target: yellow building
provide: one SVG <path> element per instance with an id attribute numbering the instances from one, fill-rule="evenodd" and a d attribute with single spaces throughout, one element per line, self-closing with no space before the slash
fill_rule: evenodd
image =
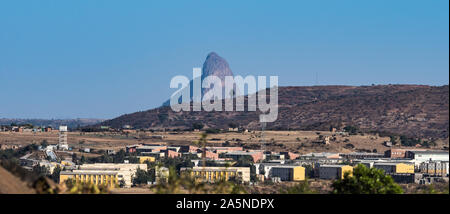
<path id="1" fill-rule="evenodd" d="M 400 163 L 396 165 L 396 167 L 395 172 L 398 173 L 414 173 L 414 164 L 408 164 Z"/>
<path id="2" fill-rule="evenodd" d="M 63 161 L 65 160 L 61 161 L 61 164 L 64 166 L 72 166 L 72 163 L 68 161 Z"/>
<path id="3" fill-rule="evenodd" d="M 414 164 L 398 163 L 376 163 L 372 166 L 375 168 L 384 170 L 384 172 L 389 174 L 390 173 L 409 174 L 414 173 Z"/>
<path id="4" fill-rule="evenodd" d="M 277 167 L 272 167 L 270 175 L 270 177 L 279 177 L 281 181 L 301 181 L 305 180 L 305 168 L 301 166 L 275 166 Z"/>
<path id="5" fill-rule="evenodd" d="M 65 171 L 61 171 L 60 174 L 60 183 L 64 183 L 65 181 L 70 179 L 76 182 L 77 183 L 92 183 L 98 185 L 106 185 L 111 188 L 114 188 L 118 183 L 118 179 L 117 172 L 91 172 L 81 171 L 77 172 Z"/>
<path id="6" fill-rule="evenodd" d="M 348 165 L 345 165 L 341 167 L 341 179 L 343 179 L 346 172 L 348 172 L 350 177 L 351 176 L 353 175 L 353 167 Z"/>
<path id="7" fill-rule="evenodd" d="M 182 168 L 181 171 L 189 171 L 191 175 L 198 181 L 203 182 L 214 182 L 222 180 L 228 181 L 232 178 L 236 178 L 244 182 L 250 182 L 250 167 L 194 167 L 192 168 Z"/>
<path id="8" fill-rule="evenodd" d="M 151 162 L 155 162 L 156 158 L 152 156 L 141 156 L 137 157 L 139 158 L 139 163 L 142 164 L 146 162 L 147 161 Z"/>
<path id="9" fill-rule="evenodd" d="M 352 176 L 353 171 L 353 167 L 348 165 L 320 165 L 319 168 L 319 178 L 322 179 L 343 179 L 346 172 L 347 172 Z"/>
<path id="10" fill-rule="evenodd" d="M 72 179 L 77 182 L 90 182 L 94 184 L 106 184 L 111 187 L 115 187 L 117 183 L 118 184 L 123 184 L 123 187 L 131 187 L 134 174 L 139 169 L 147 171 L 147 164 L 126 164 L 104 163 L 98 163 L 94 164 L 85 164 L 77 166 L 73 169 L 65 171 L 61 171 L 60 176 L 60 184 L 68 179 Z"/>

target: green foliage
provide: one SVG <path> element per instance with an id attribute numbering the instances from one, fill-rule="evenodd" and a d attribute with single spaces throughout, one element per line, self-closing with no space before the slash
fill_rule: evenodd
<path id="1" fill-rule="evenodd" d="M 63 170 L 59 167 L 59 165 L 55 167 L 52 174 L 49 176 L 54 182 L 59 183 L 60 172 Z"/>
<path id="2" fill-rule="evenodd" d="M 41 143 L 42 148 L 45 148 L 49 145 L 47 140 L 43 140 Z"/>
<path id="3" fill-rule="evenodd" d="M 238 126 L 238 125 L 234 123 L 230 123 L 227 125 L 231 128 L 237 128 Z"/>
<path id="4" fill-rule="evenodd" d="M 40 176 L 44 176 L 49 174 L 49 169 L 48 171 L 47 167 L 43 166 L 41 166 L 38 164 L 33 167 L 33 171 L 36 175 Z"/>
<path id="5" fill-rule="evenodd" d="M 202 123 L 194 123 L 193 125 L 192 123 L 192 128 L 195 129 L 201 130 L 204 126 Z"/>
<path id="6" fill-rule="evenodd" d="M 439 186 L 435 184 L 426 185 L 423 189 L 419 190 L 418 193 L 423 194 L 449 194 L 449 183 L 444 184 L 446 185 L 439 185 Z"/>
<path id="7" fill-rule="evenodd" d="M 208 128 L 210 129 L 206 129 L 205 132 L 209 134 L 216 134 L 220 133 L 220 130 L 218 129 Z"/>
<path id="8" fill-rule="evenodd" d="M 152 188 L 159 194 L 182 194 L 180 193 L 189 194 L 242 194 L 246 192 L 242 185 L 234 182 L 230 181 L 221 180 L 211 184 L 207 183 L 197 182 L 188 172 L 178 175 L 174 167 L 169 168 L 169 176 L 167 182 L 163 182 L 158 184 Z"/>
<path id="9" fill-rule="evenodd" d="M 138 169 L 137 170 L 133 178 L 133 181 L 132 181 L 134 185 L 143 184 L 147 184 L 147 182 L 152 181 L 152 177 L 149 172 L 144 170 Z"/>
<path id="10" fill-rule="evenodd" d="M 295 185 L 291 187 L 282 188 L 280 191 L 280 194 L 312 194 L 316 193 L 315 191 L 311 189 L 309 185 L 308 180 L 304 180 L 306 181 L 302 181 Z"/>
<path id="11" fill-rule="evenodd" d="M 344 176 L 344 179 L 340 180 L 336 180 L 332 185 L 333 189 L 332 193 L 339 194 L 399 194 L 403 193 L 403 189 L 397 184 L 394 181 L 390 176 L 384 174 L 385 171 L 374 168 L 368 168 L 361 164 L 354 168 L 352 177 L 347 172 Z"/>
<path id="12" fill-rule="evenodd" d="M 421 144 L 421 140 L 416 138 L 410 138 L 406 136 L 402 135 L 401 137 L 400 135 L 400 141 L 402 146 L 415 146 L 417 144 Z"/>
<path id="13" fill-rule="evenodd" d="M 353 126 L 346 126 L 343 128 L 345 132 L 347 132 L 351 135 L 356 135 L 359 131 L 359 129 L 357 127 Z"/>
<path id="14" fill-rule="evenodd" d="M 67 179 L 65 183 L 66 187 L 66 193 L 73 194 L 104 194 L 109 193 L 109 189 L 107 185 L 98 185 L 88 182 L 77 183 L 71 179 Z"/>

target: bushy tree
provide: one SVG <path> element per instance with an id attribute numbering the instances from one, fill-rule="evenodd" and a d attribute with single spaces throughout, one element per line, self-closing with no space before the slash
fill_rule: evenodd
<path id="1" fill-rule="evenodd" d="M 311 194 L 318 193 L 316 192 L 310 188 L 308 181 L 309 180 L 304 180 L 291 187 L 288 187 L 280 190 L 280 193 L 283 194 Z"/>
<path id="2" fill-rule="evenodd" d="M 139 169 L 138 168 L 133 178 L 133 184 L 147 184 L 148 181 L 151 181 L 151 177 L 147 171 Z"/>
<path id="3" fill-rule="evenodd" d="M 381 170 L 374 168 L 368 168 L 361 164 L 354 168 L 352 177 L 347 173 L 344 175 L 344 179 L 340 180 L 336 180 L 332 185 L 333 189 L 332 193 L 339 194 L 399 194 L 403 193 L 403 189 L 397 184 L 394 181 L 389 175 L 385 175 L 383 170 Z"/>

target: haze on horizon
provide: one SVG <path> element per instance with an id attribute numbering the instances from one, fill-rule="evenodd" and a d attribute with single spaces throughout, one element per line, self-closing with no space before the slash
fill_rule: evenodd
<path id="1" fill-rule="evenodd" d="M 298 86 L 315 85 L 317 76 L 319 85 L 417 84 L 430 85 L 447 85 L 449 80 L 449 2 L 445 0 L 427 2 L 411 0 L 387 1 L 322 1 L 318 2 L 290 1 L 229 1 L 225 2 L 193 1 L 155 2 L 147 1 L 75 1 L 65 2 L 44 0 L 23 2 L 11 1 L 1 1 L 0 7 L 0 89 L 3 93 L 0 104 L 0 118 L 97 118 L 110 119 L 123 114 L 155 108 L 170 97 L 174 90 L 169 88 L 171 77 L 178 75 L 192 76 L 192 67 L 201 67 L 208 53 L 214 51 L 226 59 L 235 75 L 279 75 L 279 86 Z"/>

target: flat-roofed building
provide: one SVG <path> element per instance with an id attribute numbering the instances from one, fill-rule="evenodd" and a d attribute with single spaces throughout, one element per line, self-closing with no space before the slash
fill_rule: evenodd
<path id="1" fill-rule="evenodd" d="M 375 168 L 384 170 L 385 173 L 390 174 L 394 173 L 401 174 L 409 174 L 414 173 L 414 164 L 400 163 L 374 163 L 373 166 Z"/>
<path id="2" fill-rule="evenodd" d="M 239 159 L 247 157 L 251 157 L 254 163 L 256 163 L 264 159 L 264 155 L 263 152 L 259 151 L 233 151 L 224 154 L 225 158 L 231 158 L 235 160 L 239 160 Z"/>
<path id="3" fill-rule="evenodd" d="M 320 153 L 310 153 L 303 155 L 299 156 L 303 159 L 337 159 L 342 158 L 339 155 L 339 153 L 333 153 L 324 152 Z"/>
<path id="4" fill-rule="evenodd" d="M 427 151 L 424 149 L 407 149 L 393 148 L 386 151 L 385 150 L 384 156 L 388 158 L 406 158 L 407 156 L 407 152 L 410 151 Z"/>
<path id="5" fill-rule="evenodd" d="M 231 179 L 236 179 L 242 182 L 250 182 L 250 167 L 194 167 L 192 168 L 181 168 L 181 171 L 186 172 L 190 172 L 191 176 L 193 176 L 197 181 L 206 182 L 211 182 L 211 183 L 222 180 L 226 180 L 227 181 Z"/>
<path id="6" fill-rule="evenodd" d="M 301 181 L 305 180 L 305 168 L 301 166 L 276 166 L 271 168 L 271 176 L 272 178 L 277 177 L 279 177 L 281 181 Z"/>
<path id="7" fill-rule="evenodd" d="M 440 176 L 445 177 L 443 176 L 448 176 L 449 162 L 445 162 L 429 161 L 430 162 L 426 162 L 420 163 L 419 168 L 419 172 L 430 176 Z"/>
<path id="8" fill-rule="evenodd" d="M 235 151 L 243 151 L 243 147 L 206 147 L 207 150 L 215 153 L 223 153 Z"/>
<path id="9" fill-rule="evenodd" d="M 351 176 L 353 172 L 353 167 L 348 165 L 320 165 L 319 168 L 319 178 L 322 179 L 343 179 L 346 172 L 349 172 Z"/>
<path id="10" fill-rule="evenodd" d="M 153 156 L 138 156 L 139 162 L 141 164 L 143 164 L 148 161 L 149 162 L 155 162 L 156 158 Z"/>
<path id="11" fill-rule="evenodd" d="M 98 185 L 105 185 L 111 188 L 115 188 L 119 183 L 118 176 L 118 172 L 116 171 L 81 171 L 75 170 L 77 171 L 61 171 L 60 174 L 60 183 L 63 183 L 70 179 L 76 182 L 77 183 L 92 183 Z"/>
<path id="12" fill-rule="evenodd" d="M 409 158 L 413 159 L 413 160 L 417 166 L 421 163 L 423 162 L 434 161 L 444 161 L 448 162 L 449 160 L 449 152 L 447 151 L 408 151 L 407 156 Z"/>
<path id="13" fill-rule="evenodd" d="M 339 154 L 339 156 L 345 159 L 361 159 L 378 158 L 383 158 L 384 156 L 384 154 L 378 153 L 374 153 L 358 152 L 354 152 L 352 153 L 343 153 Z"/>
<path id="14" fill-rule="evenodd" d="M 198 152 L 196 151 L 200 148 L 199 147 L 190 145 L 183 145 L 179 146 L 180 148 L 181 149 L 177 152 L 183 153 L 187 153 Z"/>
<path id="15" fill-rule="evenodd" d="M 297 159 L 300 155 L 292 152 L 281 152 L 279 153 L 285 155 L 285 158 L 288 159 L 293 160 Z"/>
<path id="16" fill-rule="evenodd" d="M 132 178 L 138 169 L 147 171 L 147 164 L 124 164 L 102 163 L 97 163 L 93 164 L 85 164 L 77 166 L 74 169 L 65 171 L 61 171 L 60 176 L 60 183 L 61 183 L 68 179 L 72 179 L 78 182 L 90 182 L 96 184 L 107 184 L 112 186 L 110 187 L 115 187 L 112 185 L 118 184 L 123 180 L 126 187 L 131 187 L 132 183 Z"/>

